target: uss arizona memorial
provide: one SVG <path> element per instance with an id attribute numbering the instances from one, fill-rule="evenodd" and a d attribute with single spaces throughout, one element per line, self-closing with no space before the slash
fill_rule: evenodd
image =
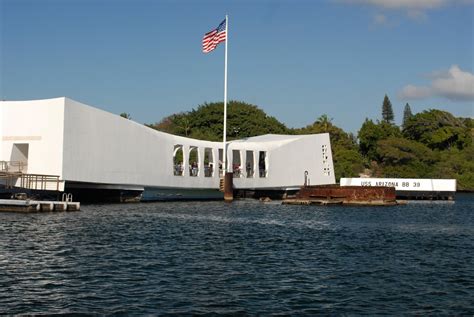
<path id="1" fill-rule="evenodd" d="M 224 197 L 219 188 L 223 167 L 223 142 L 203 141 L 160 132 L 135 122 L 61 96 L 53 99 L 26 101 L 0 101 L 0 159 L 3 170 L 14 168 L 13 163 L 20 164 L 22 174 L 47 175 L 56 175 L 59 181 L 58 190 L 66 192 L 73 192 L 83 196 L 108 193 L 112 195 L 138 197 L 142 200 L 207 199 Z M 334 184 L 335 180 L 331 147 L 328 133 L 311 135 L 265 135 L 227 142 L 227 170 L 234 172 L 233 184 L 235 189 L 258 191 L 288 191 L 295 190 L 305 183 L 305 173 L 311 185 Z"/>

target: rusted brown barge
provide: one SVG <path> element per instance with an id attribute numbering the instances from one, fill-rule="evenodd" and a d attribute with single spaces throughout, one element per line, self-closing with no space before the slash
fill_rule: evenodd
<path id="1" fill-rule="evenodd" d="M 326 185 L 324 186 L 302 186 L 295 196 L 291 198 L 284 199 L 282 204 L 287 204 L 310 205 L 314 204 L 319 205 L 356 205 L 379 206 L 393 206 L 401 203 L 396 200 L 395 187 L 370 187 L 348 186 L 341 187 L 338 185 Z"/>

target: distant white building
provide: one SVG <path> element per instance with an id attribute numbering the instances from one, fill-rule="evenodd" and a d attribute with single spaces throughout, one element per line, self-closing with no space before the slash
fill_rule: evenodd
<path id="1" fill-rule="evenodd" d="M 0 160 L 4 169 L 12 168 L 20 161 L 22 173 L 59 176 L 60 190 L 91 195 L 101 190 L 110 194 L 142 193 L 143 200 L 184 199 L 203 199 L 223 197 L 219 191 L 220 167 L 222 160 L 222 142 L 210 142 L 177 136 L 157 131 L 135 122 L 64 97 L 44 100 L 24 101 L 0 101 Z M 303 185 L 306 171 L 311 185 L 335 184 L 331 147 L 328 133 L 313 135 L 266 135 L 227 142 L 228 169 L 234 171 L 234 187 L 238 189 L 261 190 L 291 190 Z"/>
<path id="2" fill-rule="evenodd" d="M 457 183 L 456 179 L 424 179 L 402 178 L 340 178 L 340 186 L 382 187 L 394 187 L 397 198 L 404 199 L 440 199 L 453 200 L 455 195 Z"/>

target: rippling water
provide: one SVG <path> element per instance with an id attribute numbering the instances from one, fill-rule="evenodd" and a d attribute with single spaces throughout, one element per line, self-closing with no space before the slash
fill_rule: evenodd
<path id="1" fill-rule="evenodd" d="M 8 314 L 178 314 L 292 314 L 296 315 L 329 314 L 474 314 L 474 195 L 458 195 L 457 202 L 416 202 L 396 207 L 347 207 L 289 206 L 255 201 L 180 203 L 162 203 L 82 206 L 82 211 L 73 213 L 24 214 L 0 213 L 0 312 Z"/>

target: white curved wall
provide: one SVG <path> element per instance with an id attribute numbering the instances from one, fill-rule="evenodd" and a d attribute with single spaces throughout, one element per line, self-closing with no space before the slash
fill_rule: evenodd
<path id="1" fill-rule="evenodd" d="M 0 160 L 9 160 L 9 155 L 15 142 L 27 142 L 30 148 L 28 173 L 59 175 L 65 181 L 134 186 L 195 188 L 219 188 L 218 149 L 222 147 L 222 142 L 208 142 L 181 137 L 159 132 L 127 119 L 80 103 L 66 98 L 18 102 L 0 102 L 2 140 Z M 236 188 L 283 188 L 301 186 L 304 181 L 304 172 L 308 170 L 311 184 L 335 184 L 329 138 L 328 134 L 315 135 L 292 136 L 270 135 L 250 138 L 228 143 L 228 166 L 232 166 L 232 149 L 241 150 L 242 166 L 245 172 L 245 157 L 247 149 L 253 151 L 255 175 L 252 179 L 244 176 L 233 180 Z M 184 176 L 175 176 L 173 172 L 173 152 L 176 145 L 182 145 L 184 150 Z M 199 157 L 199 174 L 196 178 L 189 175 L 188 153 L 191 147 L 198 147 Z M 215 169 L 214 177 L 204 177 L 204 148 L 212 148 Z M 258 177 L 258 151 L 265 151 L 267 156 L 267 178 Z M 321 152 L 322 146 L 326 146 L 326 155 Z M 329 156 L 324 164 L 324 155 Z"/>
<path id="2" fill-rule="evenodd" d="M 6 101 L 0 102 L 1 141 L 0 160 L 7 161 L 11 161 L 11 155 L 14 144 L 28 144 L 28 166 L 27 172 L 33 174 L 62 175 L 62 166 L 64 114 L 64 102 L 65 98 L 57 98 L 53 99 L 32 101 Z"/>
<path id="3" fill-rule="evenodd" d="M 146 186 L 218 188 L 218 176 L 213 178 L 197 177 L 190 177 L 187 173 L 181 177 L 173 175 L 173 157 L 174 145 L 178 144 L 183 145 L 186 154 L 191 146 L 198 146 L 202 152 L 205 147 L 215 147 L 216 143 L 190 139 L 159 132 L 122 117 L 66 99 L 65 117 L 64 158 L 63 176 L 67 180 L 86 182 L 118 184 L 133 184 Z M 185 171 L 188 171 L 186 158 L 184 159 Z"/>

